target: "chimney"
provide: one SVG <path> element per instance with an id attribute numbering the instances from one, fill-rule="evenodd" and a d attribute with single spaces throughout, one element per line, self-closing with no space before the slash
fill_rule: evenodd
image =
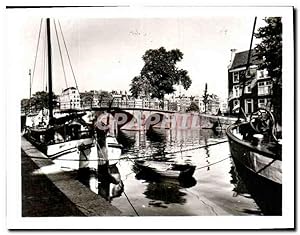
<path id="1" fill-rule="evenodd" d="M 238 49 L 232 49 L 230 50 L 231 52 L 231 58 L 230 63 L 232 63 L 235 56 L 235 54 L 237 50 Z"/>
<path id="2" fill-rule="evenodd" d="M 227 67 L 229 70 L 231 67 L 233 62 L 237 49 L 232 49 L 230 50 L 231 52 L 231 58 L 228 66 Z"/>

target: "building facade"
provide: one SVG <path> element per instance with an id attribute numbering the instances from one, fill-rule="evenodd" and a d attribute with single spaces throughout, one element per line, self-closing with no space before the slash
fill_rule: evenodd
<path id="1" fill-rule="evenodd" d="M 81 108 L 80 101 L 80 96 L 79 92 L 76 88 L 72 87 L 69 87 L 62 91 L 62 93 L 59 98 L 60 108 L 61 110 L 72 109 L 79 109 Z"/>
<path id="2" fill-rule="evenodd" d="M 220 109 L 220 100 L 218 96 L 214 94 L 212 94 L 208 96 L 208 98 L 206 106 L 207 106 L 206 109 L 206 113 L 208 114 L 212 114 L 214 115 L 218 114 L 218 113 Z"/>
<path id="3" fill-rule="evenodd" d="M 256 110 L 261 107 L 265 108 L 270 109 L 271 106 L 272 80 L 268 75 L 267 70 L 259 70 L 259 65 L 263 62 L 255 56 L 254 50 L 251 52 L 250 67 L 246 74 L 246 68 L 248 55 L 249 51 L 244 51 L 236 53 L 233 49 L 230 63 L 228 67 L 228 108 L 230 114 L 234 114 L 239 113 L 241 101 L 244 103 L 242 109 L 245 114 L 248 115 Z M 244 95 L 242 98 L 243 88 L 243 78 L 245 81 Z"/>

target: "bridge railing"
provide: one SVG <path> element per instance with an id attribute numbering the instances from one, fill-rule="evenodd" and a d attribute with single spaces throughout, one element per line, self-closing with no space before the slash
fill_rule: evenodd
<path id="1" fill-rule="evenodd" d="M 179 109 L 179 104 L 176 102 L 171 102 L 167 100 L 162 101 L 152 100 L 148 100 L 137 99 L 133 100 L 112 100 L 114 101 L 104 100 L 97 102 L 99 103 L 82 104 L 82 108 L 110 108 L 108 107 L 115 108 L 127 108 L 146 109 L 151 109 L 169 111 L 178 111 Z"/>

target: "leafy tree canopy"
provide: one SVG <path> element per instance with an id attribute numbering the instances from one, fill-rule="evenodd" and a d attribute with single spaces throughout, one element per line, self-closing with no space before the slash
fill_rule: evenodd
<path id="1" fill-rule="evenodd" d="M 264 19 L 267 25 L 258 29 L 258 31 L 255 35 L 255 37 L 262 40 L 255 48 L 256 54 L 259 58 L 263 60 L 263 62 L 260 66 L 261 69 L 267 69 L 270 76 L 276 80 L 281 79 L 282 63 L 282 26 L 281 17 L 271 17 Z"/>
<path id="2" fill-rule="evenodd" d="M 258 57 L 264 61 L 259 68 L 262 69 L 267 69 L 269 75 L 272 79 L 273 82 L 272 87 L 272 104 L 274 112 L 275 117 L 279 124 L 281 123 L 282 111 L 282 26 L 281 17 L 270 17 L 264 19 L 267 25 L 258 29 L 258 33 L 255 34 L 255 37 L 261 39 L 261 41 L 255 48 L 256 53 Z"/>
<path id="3" fill-rule="evenodd" d="M 21 102 L 21 108 L 24 109 L 29 110 L 29 108 L 36 110 L 40 110 L 44 108 L 49 108 L 49 99 L 48 92 L 43 91 L 39 91 L 32 95 L 33 96 L 29 99 L 22 99 Z M 53 105 L 54 107 L 58 105 L 56 101 L 57 99 L 57 95 L 53 94 Z"/>
<path id="4" fill-rule="evenodd" d="M 176 63 L 182 60 L 183 54 L 179 49 L 175 49 L 168 51 L 163 47 L 157 49 L 151 49 L 146 51 L 142 58 L 145 62 L 144 66 L 141 71 L 140 75 L 133 78 L 131 84 L 130 90 L 132 94 L 136 98 L 141 95 L 154 97 L 161 99 L 167 94 L 173 93 L 175 90 L 173 86 L 180 84 L 187 90 L 190 86 L 192 82 L 186 70 L 180 69 L 176 67 Z"/>

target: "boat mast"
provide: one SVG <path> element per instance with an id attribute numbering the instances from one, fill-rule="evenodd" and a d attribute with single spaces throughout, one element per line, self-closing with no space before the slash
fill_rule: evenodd
<path id="1" fill-rule="evenodd" d="M 256 23 L 257 17 L 255 17 L 253 27 L 251 38 L 250 46 L 248 54 L 247 62 L 246 66 L 245 75 L 243 78 L 242 89 L 242 94 L 240 98 L 240 106 L 239 111 L 238 120 L 240 120 L 241 112 L 245 113 L 243 107 L 245 102 L 244 101 L 244 96 L 246 80 L 246 76 L 247 70 L 248 70 L 250 65 L 251 51 L 252 47 L 253 39 Z M 245 117 L 246 119 L 246 116 Z"/>
<path id="2" fill-rule="evenodd" d="M 48 18 L 46 19 L 47 33 L 47 42 L 48 66 L 48 93 L 49 101 L 48 99 L 49 113 L 49 122 L 53 117 L 53 101 L 52 84 L 52 67 L 51 50 L 51 42 L 50 25 L 50 19 Z"/>
<path id="3" fill-rule="evenodd" d="M 28 110 L 30 114 L 31 106 L 31 88 L 32 84 L 30 83 L 32 83 L 31 76 L 31 69 L 29 69 L 29 76 L 30 82 L 29 86 L 30 84 L 29 95 L 29 110 Z"/>

